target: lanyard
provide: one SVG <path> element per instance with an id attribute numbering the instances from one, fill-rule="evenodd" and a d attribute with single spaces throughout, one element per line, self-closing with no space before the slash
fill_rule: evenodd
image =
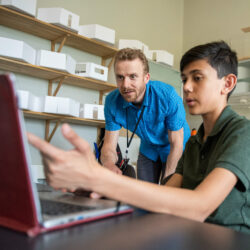
<path id="1" fill-rule="evenodd" d="M 126 117 L 127 133 L 127 147 L 125 153 L 125 159 L 127 159 L 128 151 L 128 149 L 132 141 L 134 135 L 136 131 L 138 126 L 143 114 L 145 107 L 144 105 L 141 112 L 141 113 L 138 120 L 137 121 L 134 131 L 133 131 L 131 136 L 129 140 L 128 135 L 128 116 L 127 107 L 126 110 Z"/>

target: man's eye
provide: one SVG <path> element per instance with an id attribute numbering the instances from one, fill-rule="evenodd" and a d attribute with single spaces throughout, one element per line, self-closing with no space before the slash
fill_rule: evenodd
<path id="1" fill-rule="evenodd" d="M 115 78 L 117 78 L 117 80 L 123 80 L 124 78 L 125 77 L 119 75 Z"/>
<path id="2" fill-rule="evenodd" d="M 137 77 L 135 76 L 137 75 L 134 74 L 130 75 L 131 80 L 132 79 L 135 79 Z"/>

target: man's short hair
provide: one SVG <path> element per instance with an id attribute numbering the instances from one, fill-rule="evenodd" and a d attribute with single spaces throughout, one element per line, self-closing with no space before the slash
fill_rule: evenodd
<path id="1" fill-rule="evenodd" d="M 130 61 L 134 60 L 138 58 L 142 63 L 144 68 L 144 72 L 145 74 L 149 73 L 149 66 L 148 61 L 146 57 L 142 51 L 139 49 L 125 48 L 120 50 L 116 53 L 114 62 L 114 66 L 115 68 L 116 63 L 120 61 L 124 61 L 128 60 Z"/>
<path id="2" fill-rule="evenodd" d="M 199 60 L 204 59 L 217 71 L 217 75 L 219 79 L 229 74 L 234 74 L 237 78 L 238 72 L 238 63 L 237 56 L 236 52 L 231 50 L 231 49 L 227 43 L 223 41 L 213 42 L 197 46 L 192 48 L 185 53 L 182 58 L 180 64 L 180 71 L 183 72 L 184 68 L 189 64 L 195 61 Z M 228 94 L 228 98 L 230 96 L 234 89 Z"/>

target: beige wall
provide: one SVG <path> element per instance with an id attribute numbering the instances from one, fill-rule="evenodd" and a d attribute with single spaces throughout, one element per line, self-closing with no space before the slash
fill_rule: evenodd
<path id="1" fill-rule="evenodd" d="M 183 45 L 183 52 L 195 45 L 216 40 L 224 40 L 231 44 L 231 45 L 238 53 L 239 57 L 250 56 L 250 35 L 242 32 L 241 28 L 250 26 L 250 0 L 184 0 L 184 8 Z"/>
<path id="2" fill-rule="evenodd" d="M 140 40 L 149 46 L 150 49 L 161 49 L 166 50 L 175 55 L 175 64 L 177 68 L 182 50 L 183 32 L 183 0 L 125 0 L 52 0 L 38 0 L 37 7 L 62 7 L 79 15 L 80 17 L 80 24 L 87 24 L 96 23 L 115 29 L 116 33 L 116 40 L 121 39 L 135 39 Z"/>
<path id="3" fill-rule="evenodd" d="M 37 7 L 63 7 L 79 15 L 80 15 L 80 24 L 98 23 L 116 30 L 116 40 L 121 39 L 136 39 L 140 40 L 146 44 L 152 49 L 163 49 L 175 54 L 175 68 L 178 68 L 180 58 L 183 52 L 195 45 L 216 40 L 226 40 L 238 53 L 239 57 L 250 56 L 250 34 L 242 33 L 241 28 L 250 26 L 250 0 L 142 0 L 52 0 L 38 0 Z"/>

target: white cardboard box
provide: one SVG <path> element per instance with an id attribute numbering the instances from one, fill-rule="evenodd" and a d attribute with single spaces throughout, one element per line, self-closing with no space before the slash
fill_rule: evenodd
<path id="1" fill-rule="evenodd" d="M 162 50 L 151 50 L 152 56 L 152 60 L 156 61 L 157 62 L 165 64 L 171 66 L 173 66 L 174 58 L 173 54 L 170 53 L 166 51 Z"/>
<path id="2" fill-rule="evenodd" d="M 37 1 L 35 0 L 0 0 L 0 5 L 2 5 L 6 7 L 10 8 L 23 13 L 28 14 L 32 16 L 35 16 L 36 14 L 36 5 Z"/>
<path id="3" fill-rule="evenodd" d="M 82 118 L 91 119 L 101 120 L 105 120 L 104 115 L 104 105 L 90 104 L 80 104 L 80 112 L 79 116 Z"/>
<path id="4" fill-rule="evenodd" d="M 11 58 L 30 63 L 31 64 L 35 64 L 36 56 L 36 50 L 24 42 L 19 40 L 12 39 L 4 37 L 0 37 L 0 56 L 3 56 Z"/>
<path id="5" fill-rule="evenodd" d="M 137 40 L 121 39 L 120 39 L 118 43 L 118 49 L 128 48 L 137 49 L 143 50 L 143 43 L 141 41 Z"/>
<path id="6" fill-rule="evenodd" d="M 31 95 L 32 95 L 29 91 L 21 90 L 17 90 L 18 104 L 19 108 L 22 109 L 27 109 L 28 111 L 29 107 L 29 100 Z"/>
<path id="7" fill-rule="evenodd" d="M 152 53 L 150 51 L 148 46 L 142 42 L 138 40 L 121 39 L 120 39 L 118 43 L 118 49 L 128 48 L 137 49 L 138 49 L 142 50 L 146 57 L 147 58 L 151 60 L 152 60 Z"/>
<path id="8" fill-rule="evenodd" d="M 75 74 L 80 76 L 87 77 L 104 81 L 107 81 L 108 75 L 108 68 L 104 66 L 89 62 L 84 62 L 80 63 L 77 63 L 76 66 Z"/>
<path id="9" fill-rule="evenodd" d="M 41 66 L 63 71 L 67 72 L 71 74 L 75 74 L 76 61 L 70 56 L 66 54 L 55 52 L 50 51 L 46 50 L 41 50 L 37 51 L 37 57 L 36 64 L 39 66 Z"/>
<path id="10" fill-rule="evenodd" d="M 98 120 L 105 120 L 104 111 L 104 105 L 98 105 Z"/>
<path id="11" fill-rule="evenodd" d="M 39 180 L 46 179 L 44 172 L 43 165 L 32 165 L 32 173 L 33 181 L 37 183 L 39 183 Z"/>
<path id="12" fill-rule="evenodd" d="M 44 105 L 43 112 L 49 113 L 53 113 L 56 114 L 57 112 L 58 101 L 57 100 L 58 97 L 50 96 L 45 96 L 44 101 Z"/>
<path id="13" fill-rule="evenodd" d="M 58 104 L 57 111 L 58 114 L 68 115 L 70 116 L 79 117 L 80 103 L 70 98 L 62 97 L 58 97 L 57 100 Z"/>
<path id="14" fill-rule="evenodd" d="M 43 112 L 44 106 L 44 97 L 39 97 L 34 95 L 30 95 L 28 106 L 28 109 L 32 111 L 39 112 Z"/>
<path id="15" fill-rule="evenodd" d="M 79 21 L 80 17 L 77 15 L 63 8 L 40 8 L 38 9 L 37 18 L 39 19 L 46 22 L 65 28 L 78 33 L 79 29 Z"/>
<path id="16" fill-rule="evenodd" d="M 115 30 L 109 28 L 98 24 L 89 24 L 87 25 L 81 25 L 79 28 L 79 34 L 93 39 L 111 44 L 114 44 L 115 42 Z"/>

